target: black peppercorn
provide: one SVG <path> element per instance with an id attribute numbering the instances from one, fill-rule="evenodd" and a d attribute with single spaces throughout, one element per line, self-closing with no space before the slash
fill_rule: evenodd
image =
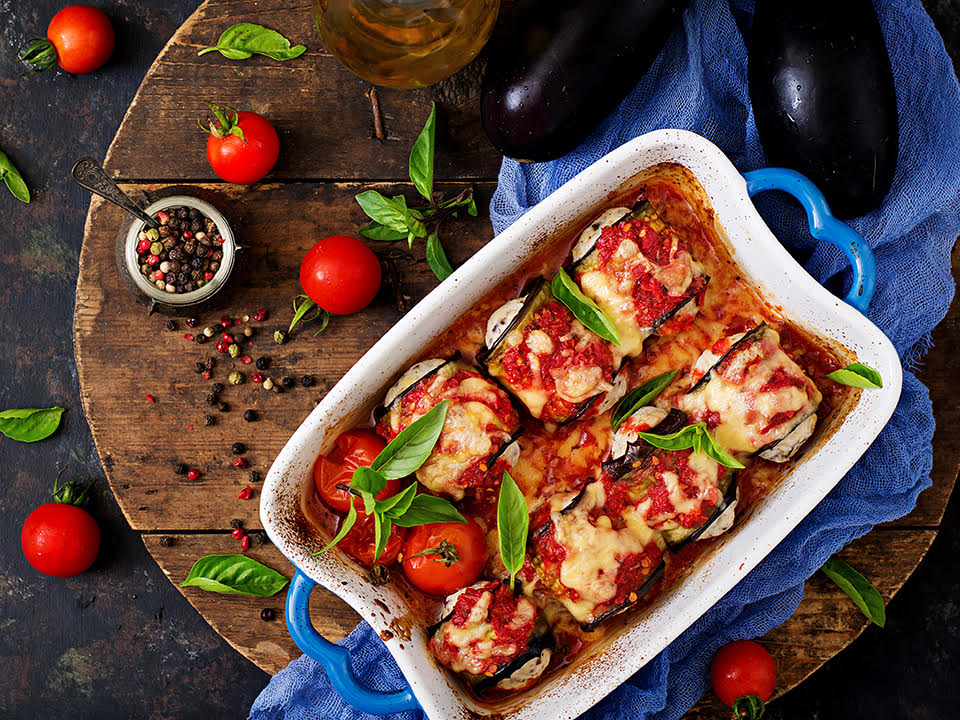
<path id="1" fill-rule="evenodd" d="M 269 358 L 265 357 L 256 358 L 255 365 L 258 370 L 265 370 L 269 368 L 270 362 Z"/>
<path id="2" fill-rule="evenodd" d="M 229 405 L 225 402 L 221 401 L 216 404 L 217 409 L 221 412 L 225 412 L 229 411 Z"/>
<path id="3" fill-rule="evenodd" d="M 284 377 L 281 382 L 282 386 L 287 389 L 294 387 L 296 381 L 291 377 Z"/>
<path id="4" fill-rule="evenodd" d="M 217 405 L 218 401 L 218 396 L 214 393 L 209 393 L 206 397 L 206 403 L 212 406 Z"/>
<path id="5" fill-rule="evenodd" d="M 275 617 L 275 611 L 269 608 L 263 608 L 260 613 L 260 619 L 263 621 L 272 621 Z"/>
<path id="6" fill-rule="evenodd" d="M 249 474 L 249 478 L 251 483 L 256 483 L 260 482 L 260 473 L 255 470 L 251 470 Z"/>
<path id="7" fill-rule="evenodd" d="M 213 393 L 221 393 L 224 388 L 224 387 L 221 383 L 217 382 L 212 385 L 211 389 Z"/>
<path id="8" fill-rule="evenodd" d="M 206 369 L 211 370 L 216 366 L 216 361 L 213 357 L 209 357 L 204 361 L 204 365 Z"/>
<path id="9" fill-rule="evenodd" d="M 177 325 L 175 321 L 172 319 L 168 319 L 165 325 L 167 330 L 173 331 L 177 329 Z"/>
<path id="10" fill-rule="evenodd" d="M 309 375 L 305 375 L 301 378 L 300 382 L 303 387 L 312 387 L 314 384 L 314 378 Z"/>
<path id="11" fill-rule="evenodd" d="M 233 529 L 237 529 L 241 528 L 243 524 L 241 520 L 239 519 L 232 519 L 230 522 L 230 527 Z"/>
<path id="12" fill-rule="evenodd" d="M 198 374 L 202 373 L 206 370 L 204 363 L 201 361 L 197 361 L 194 366 L 194 371 Z"/>
<path id="13" fill-rule="evenodd" d="M 258 531 L 254 533 L 253 532 L 252 537 L 259 547 L 268 543 L 268 537 L 264 531 Z"/>
<path id="14" fill-rule="evenodd" d="M 169 536 L 164 535 L 159 537 L 159 544 L 163 547 L 170 547 L 176 543 L 173 538 Z"/>
<path id="15" fill-rule="evenodd" d="M 173 469 L 175 474 L 180 475 L 186 474 L 187 470 L 186 466 L 180 462 L 173 462 Z"/>
<path id="16" fill-rule="evenodd" d="M 243 419 L 248 422 L 252 422 L 257 420 L 258 416 L 255 410 L 251 409 L 247 409 L 243 415 Z"/>
<path id="17" fill-rule="evenodd" d="M 195 340 L 197 344 L 205 344 L 209 339 L 208 337 L 201 333 L 196 335 Z"/>
<path id="18" fill-rule="evenodd" d="M 210 426 L 214 424 L 215 420 L 214 416 L 210 415 L 203 415 L 203 424 L 206 426 Z"/>
<path id="19" fill-rule="evenodd" d="M 241 442 L 236 442 L 232 444 L 231 450 L 232 454 L 237 455 L 242 455 L 246 450 L 246 446 Z"/>

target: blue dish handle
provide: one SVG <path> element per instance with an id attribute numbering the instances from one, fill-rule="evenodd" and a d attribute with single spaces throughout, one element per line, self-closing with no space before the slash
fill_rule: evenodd
<path id="1" fill-rule="evenodd" d="M 860 234 L 832 214 L 823 195 L 813 182 L 798 172 L 783 168 L 765 168 L 744 173 L 748 195 L 753 196 L 766 190 L 778 190 L 786 192 L 798 200 L 806 211 L 810 230 L 813 237 L 831 243 L 843 252 L 851 264 L 853 272 L 853 281 L 851 289 L 843 300 L 861 312 L 866 314 L 876 286 L 877 272 L 873 251 Z"/>
<path id="2" fill-rule="evenodd" d="M 318 633 L 311 622 L 309 611 L 309 598 L 317 584 L 298 569 L 287 592 L 286 607 L 287 627 L 295 643 L 310 657 L 323 666 L 336 692 L 348 703 L 360 711 L 375 715 L 382 715 L 422 709 L 410 687 L 403 690 L 392 692 L 372 691 L 360 685 L 350 666 L 350 654 L 348 650 L 327 640 Z"/>

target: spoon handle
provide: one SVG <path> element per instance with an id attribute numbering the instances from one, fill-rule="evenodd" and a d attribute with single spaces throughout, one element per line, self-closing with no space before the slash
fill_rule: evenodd
<path id="1" fill-rule="evenodd" d="M 71 172 L 72 178 L 77 184 L 93 193 L 102 197 L 125 210 L 153 228 L 159 227 L 158 221 L 146 214 L 140 206 L 120 189 L 114 181 L 110 179 L 98 162 L 92 158 L 87 157 L 80 160 L 75 164 Z"/>

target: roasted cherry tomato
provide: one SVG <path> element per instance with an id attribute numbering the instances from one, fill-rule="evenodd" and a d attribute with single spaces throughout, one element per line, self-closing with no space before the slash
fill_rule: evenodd
<path id="1" fill-rule="evenodd" d="M 34 73 L 49 69 L 56 61 L 64 71 L 75 74 L 84 74 L 96 70 L 106 63 L 115 49 L 115 33 L 107 16 L 99 9 L 86 5 L 72 5 L 58 12 L 48 24 L 47 39 L 34 39 L 23 48 L 20 58 Z"/>
<path id="2" fill-rule="evenodd" d="M 379 558 L 374 559 L 375 545 L 375 523 L 373 517 L 358 510 L 356 522 L 351 529 L 339 543 L 340 548 L 367 568 L 371 568 L 375 564 L 388 566 L 395 562 L 403 545 L 407 530 L 398 526 L 393 526 L 385 548 Z"/>
<path id="3" fill-rule="evenodd" d="M 340 435 L 335 441 L 336 447 L 326 456 L 322 455 L 318 457 L 313 469 L 313 475 L 315 486 L 323 501 L 334 510 L 346 513 L 349 509 L 349 493 L 337 487 L 337 485 L 349 485 L 355 469 L 360 466 L 369 466 L 381 451 L 386 447 L 386 443 L 371 430 L 350 430 Z M 386 488 L 377 495 L 377 499 L 382 500 L 394 495 L 403 489 L 403 480 L 387 480 Z M 354 497 L 354 503 L 359 511 L 363 508 L 362 498 Z"/>
<path id="4" fill-rule="evenodd" d="M 237 184 L 249 184 L 259 181 L 274 167 L 279 154 L 279 140 L 276 131 L 270 122 L 259 114 L 251 112 L 239 112 L 231 108 L 221 107 L 208 103 L 217 120 L 208 127 L 207 158 L 212 168 L 219 177 L 227 182 Z"/>
<path id="5" fill-rule="evenodd" d="M 764 705 L 770 698 L 776 683 L 776 667 L 771 655 L 764 647 L 753 641 L 741 640 L 726 645 L 717 652 L 712 662 L 710 672 L 712 685 L 716 694 L 723 703 L 733 708 L 735 717 L 751 719 L 762 717 Z"/>
<path id="6" fill-rule="evenodd" d="M 93 563 L 100 548 L 100 531 L 94 518 L 82 507 L 86 501 L 86 492 L 81 492 L 75 483 L 69 482 L 61 486 L 55 484 L 54 496 L 55 502 L 47 503 L 35 509 L 25 520 L 21 535 L 22 548 L 27 560 L 35 569 L 44 574 L 59 577 L 72 577 L 86 571 Z"/>
<path id="7" fill-rule="evenodd" d="M 350 314 L 365 308 L 377 294 L 381 283 L 381 267 L 376 255 L 360 241 L 350 236 L 331 236 L 316 243 L 306 254 L 300 266 L 300 282 L 307 295 L 321 308 L 333 314 Z"/>
<path id="8" fill-rule="evenodd" d="M 411 529 L 404 545 L 404 558 L 402 566 L 406 575 L 412 584 L 425 592 L 439 596 L 446 596 L 476 581 L 488 559 L 486 536 L 482 528 L 472 519 L 465 524 L 456 522 L 427 524 Z"/>

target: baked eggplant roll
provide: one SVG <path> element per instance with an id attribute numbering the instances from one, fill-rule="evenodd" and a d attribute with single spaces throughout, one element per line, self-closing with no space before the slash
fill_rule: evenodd
<path id="1" fill-rule="evenodd" d="M 619 515 L 628 510 L 637 514 L 649 528 L 661 532 L 667 545 L 674 551 L 692 541 L 720 535 L 732 527 L 738 494 L 735 474 L 703 454 L 693 454 L 691 450 L 667 451 L 656 449 L 638 436 L 638 432 L 652 432 L 663 435 L 676 432 L 686 425 L 686 416 L 676 408 L 667 411 L 654 406 L 642 407 L 620 425 L 611 442 L 611 458 L 603 464 L 603 479 L 606 496 L 606 511 Z"/>
<path id="2" fill-rule="evenodd" d="M 678 399 L 678 405 L 695 422 L 704 421 L 716 440 L 729 451 L 755 454 L 774 462 L 787 462 L 812 434 L 817 420 L 816 413 L 822 397 L 815 384 L 780 347 L 778 333 L 767 325 L 763 324 L 748 332 L 722 338 L 701 354 L 691 371 L 691 388 Z"/>
<path id="3" fill-rule="evenodd" d="M 462 499 L 468 487 L 497 487 L 505 470 L 509 470 L 519 456 L 518 438 L 520 434 L 519 418 L 507 393 L 495 383 L 455 355 L 449 359 L 431 359 L 413 365 L 388 391 L 383 407 L 378 413 L 377 432 L 388 441 L 443 400 L 449 401 L 445 423 L 432 453 L 416 473 L 418 480 L 434 492 L 447 494 L 457 500 Z"/>
<path id="4" fill-rule="evenodd" d="M 584 630 L 591 631 L 610 618 L 637 603 L 663 574 L 662 541 L 657 533 L 646 525 L 637 513 L 632 511 L 614 515 L 605 510 L 606 496 L 602 482 L 589 482 L 578 492 L 556 494 L 534 512 L 531 522 L 533 529 L 529 544 L 532 565 L 537 575 L 538 587 L 559 600 Z"/>
<path id="5" fill-rule="evenodd" d="M 640 200 L 632 209 L 620 207 L 607 210 L 583 231 L 573 250 L 573 277 L 583 292 L 603 310 L 620 333 L 622 351 L 627 355 L 639 355 L 646 338 L 654 334 L 668 334 L 688 327 L 698 311 L 709 278 L 674 229 L 662 221 L 649 202 Z"/>
<path id="6" fill-rule="evenodd" d="M 529 598 L 515 595 L 504 580 L 481 581 L 459 591 L 445 601 L 441 620 L 433 629 L 429 645 L 437 660 L 444 666 L 463 676 L 478 693 L 493 688 L 514 691 L 522 690 L 533 684 L 549 668 L 554 642 L 548 624 L 538 607 Z"/>
<path id="7" fill-rule="evenodd" d="M 623 356 L 612 346 L 580 323 L 569 310 L 554 298 L 549 285 L 540 278 L 525 296 L 508 302 L 493 313 L 487 322 L 486 347 L 479 357 L 491 376 L 496 378 L 524 404 L 533 417 L 547 423 L 562 424 L 589 414 L 603 411 L 625 393 L 625 381 L 617 382 L 616 377 Z"/>

